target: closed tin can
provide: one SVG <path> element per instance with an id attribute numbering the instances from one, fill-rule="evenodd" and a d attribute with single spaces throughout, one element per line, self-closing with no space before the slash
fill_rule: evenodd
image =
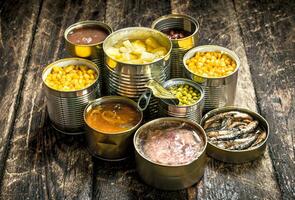
<path id="1" fill-rule="evenodd" d="M 170 54 L 172 46 L 170 41 L 167 36 L 160 32 L 156 30 L 150 28 L 138 27 L 131 27 L 118 30 L 107 37 L 104 42 L 103 47 L 105 54 L 105 77 L 107 88 L 107 95 L 118 95 L 127 97 L 137 101 L 139 97 L 146 89 L 145 85 L 149 80 L 153 79 L 161 83 L 169 79 L 170 75 Z M 114 45 L 119 41 L 126 40 L 141 39 L 145 39 L 149 37 L 153 37 L 163 46 L 168 50 L 168 53 L 162 58 L 153 62 L 145 64 L 135 64 L 125 63 L 121 61 L 115 59 L 110 56 L 106 53 L 106 50 Z M 146 116 L 150 118 L 155 117 L 158 111 L 157 109 L 158 101 L 154 98 L 153 98 L 147 110 Z"/>
<path id="2" fill-rule="evenodd" d="M 42 76 L 43 83 L 45 91 L 47 102 L 47 108 L 49 115 L 51 121 L 54 128 L 63 133 L 72 135 L 84 133 L 84 126 L 83 113 L 84 109 L 90 100 L 95 99 L 100 96 L 100 85 L 99 83 L 100 73 L 99 69 L 96 64 L 88 60 L 79 58 L 67 58 L 65 59 L 61 59 L 48 65 L 43 71 Z M 51 71 L 54 66 L 64 67 L 69 65 L 83 65 L 88 67 L 94 70 L 97 74 L 97 78 L 93 84 L 84 89 L 75 91 L 60 91 L 50 88 L 45 82 L 47 76 Z"/>
<path id="3" fill-rule="evenodd" d="M 171 78 L 175 78 L 184 77 L 183 62 L 183 57 L 187 51 L 196 46 L 199 39 L 199 24 L 197 20 L 191 16 L 179 14 L 169 14 L 171 15 L 166 15 L 159 18 L 155 20 L 152 24 L 152 28 L 157 29 L 155 30 L 163 31 L 171 29 L 182 30 L 192 34 L 184 38 L 176 39 L 171 39 L 173 47 L 171 53 Z"/>
<path id="4" fill-rule="evenodd" d="M 206 162 L 206 154 L 205 152 L 207 144 L 207 139 L 204 131 L 202 127 L 196 123 L 188 119 L 167 117 L 168 118 L 162 118 L 156 119 L 145 124 L 138 129 L 135 134 L 133 142 L 135 147 L 135 154 L 136 168 L 139 175 L 143 180 L 146 183 L 159 189 L 168 190 L 178 190 L 186 188 L 191 186 L 199 181 L 202 177 L 204 173 Z M 146 130 L 151 131 L 153 128 L 161 126 L 166 123 L 170 123 L 171 122 L 173 123 L 178 122 L 183 123 L 194 127 L 194 134 L 199 134 L 203 141 L 204 141 L 204 145 L 200 155 L 187 164 L 171 165 L 166 165 L 155 162 L 146 156 L 143 152 L 141 148 L 142 143 L 141 139 L 140 139 Z"/>
<path id="5" fill-rule="evenodd" d="M 250 149 L 240 150 L 231 150 L 219 148 L 219 147 L 213 144 L 208 141 L 207 150 L 207 154 L 212 157 L 216 159 L 224 162 L 233 163 L 242 163 L 251 161 L 256 159 L 261 156 L 264 152 L 266 148 L 267 141 L 269 136 L 269 127 L 268 123 L 262 116 L 257 113 L 245 108 L 234 107 L 232 106 L 227 106 L 229 107 L 218 108 L 211 111 L 204 115 L 200 123 L 202 127 L 203 127 L 206 121 L 207 120 L 215 115 L 219 114 L 220 113 L 232 111 L 238 111 L 246 113 L 253 117 L 253 119 L 257 120 L 258 121 L 260 126 L 266 131 L 266 137 L 265 139 L 258 147 Z"/>
<path id="6" fill-rule="evenodd" d="M 195 82 L 188 79 L 180 78 L 174 78 L 176 79 L 171 79 L 165 82 L 164 81 L 163 87 L 167 89 L 168 88 L 172 86 L 181 85 L 186 84 L 192 87 L 200 93 L 201 95 L 200 99 L 195 103 L 193 105 L 185 106 L 180 106 L 172 104 L 167 102 L 167 100 L 161 99 L 159 103 L 159 107 L 161 116 L 169 116 L 174 117 L 187 118 L 198 123 L 199 123 L 202 117 L 202 113 L 204 105 L 204 93 L 202 87 L 200 86 L 196 83 Z"/>
<path id="7" fill-rule="evenodd" d="M 206 45 L 202 46 L 199 46 L 191 50 L 186 53 L 183 59 L 183 64 L 184 62 L 186 76 L 192 80 L 202 85 L 205 95 L 205 104 L 204 108 L 205 112 L 209 111 L 213 109 L 226 106 L 230 106 L 234 105 L 235 98 L 238 73 L 240 65 L 240 61 L 237 55 L 232 51 L 226 48 L 220 46 L 212 45 Z M 236 68 L 234 72 L 227 76 L 216 78 L 204 77 L 196 74 L 189 69 L 185 61 L 194 56 L 198 52 L 221 52 L 228 55 L 230 57 L 236 62 Z"/>
<path id="8" fill-rule="evenodd" d="M 86 135 L 86 139 L 88 148 L 92 155 L 101 159 L 111 161 L 119 161 L 127 158 L 131 154 L 133 149 L 132 145 L 132 141 L 133 135 L 141 123 L 143 118 L 142 112 L 137 108 L 137 104 L 132 100 L 125 97 L 115 96 L 105 96 L 90 102 L 87 106 L 84 111 L 84 120 L 86 124 L 86 128 L 87 130 Z M 106 102 L 111 103 L 124 103 L 130 105 L 140 113 L 140 119 L 136 125 L 130 129 L 119 133 L 106 133 L 96 130 L 90 126 L 87 122 L 86 117 L 87 113 L 94 107 Z"/>

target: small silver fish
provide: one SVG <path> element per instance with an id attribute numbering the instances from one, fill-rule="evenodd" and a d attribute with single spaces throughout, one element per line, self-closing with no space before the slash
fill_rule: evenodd
<path id="1" fill-rule="evenodd" d="M 249 148 L 256 140 L 258 136 L 256 133 L 255 135 L 254 135 L 250 137 L 239 139 L 234 140 L 234 142 L 235 144 L 228 149 L 233 150 L 241 150 Z"/>

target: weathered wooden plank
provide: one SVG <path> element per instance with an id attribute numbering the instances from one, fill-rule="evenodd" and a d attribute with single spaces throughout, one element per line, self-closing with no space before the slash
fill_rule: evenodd
<path id="1" fill-rule="evenodd" d="M 255 1 L 238 2 L 235 5 L 238 15 L 238 19 L 242 32 L 244 43 L 252 74 L 258 101 L 258 105 L 262 114 L 266 117 L 270 125 L 271 132 L 269 149 L 272 160 L 283 199 L 295 199 L 295 162 L 294 155 L 295 109 L 295 63 L 294 59 L 295 45 L 294 33 L 295 19 L 294 13 L 295 5 L 295 1 L 286 1 L 283 3 L 280 1 L 275 1 L 260 3 L 260 4 Z"/>
<path id="2" fill-rule="evenodd" d="M 186 190 L 171 192 L 160 191 L 144 184 L 138 176 L 135 170 L 134 157 L 124 162 L 116 163 L 111 163 L 100 161 L 95 159 L 94 168 L 95 175 L 94 194 L 94 199 L 176 199 L 187 199 L 187 194 Z M 106 21 L 115 29 L 131 26 L 150 26 L 153 20 L 162 15 L 168 14 L 171 12 L 170 1 L 120 1 L 112 0 L 107 2 Z"/>
<path id="3" fill-rule="evenodd" d="M 63 1 L 45 0 L 43 3 L 32 48 L 31 55 L 27 67 L 27 71 L 23 85 L 20 101 L 15 123 L 13 129 L 13 136 L 11 142 L 11 149 L 8 155 L 1 191 L 2 199 L 16 199 L 20 198 L 27 199 L 91 199 L 92 195 L 92 176 L 93 170 L 92 159 L 84 146 L 83 137 L 74 137 L 66 136 L 53 130 L 50 126 L 45 109 L 45 101 L 44 94 L 42 90 L 42 82 L 41 77 L 42 69 L 49 63 L 67 55 L 64 48 L 63 33 L 66 27 L 79 20 L 91 19 L 104 20 L 105 6 L 104 1 Z"/>
<path id="4" fill-rule="evenodd" d="M 40 0 L 32 1 L 29 6 L 28 1 L 24 1 L 1 1 L 0 6 L 0 108 L 1 112 L 0 119 L 0 134 L 1 132 L 0 140 L 0 186 L 6 159 L 9 147 L 9 140 L 11 136 L 11 131 L 19 102 L 19 94 L 22 87 L 23 78 L 26 71 L 26 64 L 28 59 L 30 46 L 31 47 L 33 35 L 40 7 Z M 22 16 L 22 18 L 16 17 L 17 16 Z"/>
<path id="5" fill-rule="evenodd" d="M 200 41 L 199 45 L 206 44 L 215 44 L 227 47 L 235 51 L 241 60 L 241 68 L 239 74 L 238 84 L 235 104 L 239 106 L 246 107 L 256 111 L 256 102 L 255 91 L 252 82 L 248 62 L 237 22 L 233 3 L 229 1 L 221 1 L 217 2 L 213 1 L 196 1 L 192 2 L 182 1 L 172 1 L 172 12 L 179 13 L 190 14 L 198 19 L 200 23 Z M 195 196 L 202 199 L 278 199 L 280 195 L 275 179 L 271 161 L 267 151 L 259 160 L 248 163 L 236 165 L 219 162 L 213 159 L 209 159 L 202 184 L 191 189 L 190 191 L 198 190 Z"/>

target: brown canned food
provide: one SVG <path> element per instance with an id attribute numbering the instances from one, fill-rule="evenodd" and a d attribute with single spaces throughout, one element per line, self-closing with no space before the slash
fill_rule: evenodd
<path id="1" fill-rule="evenodd" d="M 201 120 L 201 125 L 205 130 L 208 140 L 207 154 L 215 159 L 231 163 L 241 163 L 251 161 L 256 159 L 264 153 L 269 135 L 269 126 L 266 120 L 262 116 L 257 113 L 244 108 L 234 107 L 224 107 L 222 108 L 215 109 L 207 113 Z"/>

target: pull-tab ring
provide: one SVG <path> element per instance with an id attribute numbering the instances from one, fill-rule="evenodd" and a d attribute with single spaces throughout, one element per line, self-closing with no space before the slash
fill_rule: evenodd
<path id="1" fill-rule="evenodd" d="M 146 110 L 149 104 L 152 94 L 151 90 L 149 89 L 147 89 L 139 98 L 137 104 L 140 111 L 142 111 Z M 142 104 L 143 106 L 143 107 L 141 106 Z"/>

